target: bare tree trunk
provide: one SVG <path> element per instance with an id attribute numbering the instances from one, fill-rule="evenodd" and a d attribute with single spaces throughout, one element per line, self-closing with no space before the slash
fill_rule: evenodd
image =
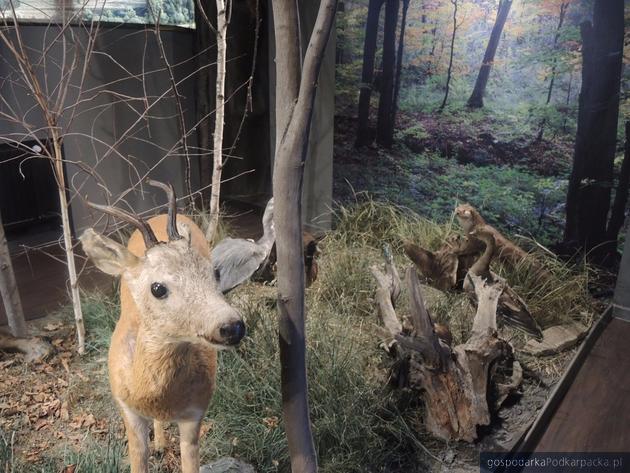
<path id="1" fill-rule="evenodd" d="M 594 4 L 593 23 L 586 22 L 581 25 L 583 66 L 582 71 L 582 85 L 579 101 L 578 125 L 572 172 L 569 181 L 566 208 L 566 222 L 564 236 L 565 245 L 574 249 L 587 251 L 593 260 L 602 260 L 603 244 L 607 237 L 606 225 L 611 202 L 611 193 L 616 145 L 623 49 L 624 27 L 624 0 L 596 0 Z"/>
<path id="2" fill-rule="evenodd" d="M 209 51 L 210 47 L 210 25 L 206 5 L 211 0 L 195 0 L 195 49 L 198 72 L 196 78 L 196 109 L 197 135 L 199 151 L 199 168 L 200 184 L 202 188 L 211 184 L 212 166 L 208 154 L 211 144 L 210 121 L 210 69 L 202 66 L 212 63 Z M 202 201 L 209 201 L 211 188 L 206 188 L 201 195 Z"/>
<path id="3" fill-rule="evenodd" d="M 398 109 L 398 104 L 402 71 L 402 67 L 404 52 L 404 45 L 407 17 L 410 0 L 402 0 L 403 2 L 401 24 L 400 29 L 396 65 L 396 72 L 394 90 L 394 95 L 392 117 L 393 124 L 395 125 L 396 117 Z"/>
<path id="4" fill-rule="evenodd" d="M 325 49 L 334 21 L 337 0 L 322 0 L 304 61 L 300 80 L 299 69 L 300 53 L 299 46 L 298 12 L 295 0 L 273 0 L 276 51 L 283 54 L 277 54 L 276 117 L 278 143 L 274 165 L 273 192 L 275 200 L 274 221 L 276 232 L 279 323 L 279 337 L 283 407 L 283 413 L 293 473 L 315 473 L 317 469 L 317 458 L 313 442 L 309 417 L 306 360 L 304 288 L 305 281 L 302 237 L 302 191 L 304 162 L 306 157 L 318 77 Z M 295 84 L 299 81 L 297 103 L 281 96 L 295 90 Z"/>
<path id="5" fill-rule="evenodd" d="M 393 111 L 396 59 L 396 32 L 398 20 L 399 0 L 386 0 L 384 30 L 382 72 L 377 123 L 376 140 L 378 144 L 387 148 L 391 147 L 393 143 L 393 132 L 394 128 L 393 117 Z"/>
<path id="6" fill-rule="evenodd" d="M 1 213 L 0 215 L 0 295 L 2 299 L 10 329 L 13 336 L 23 338 L 28 335 L 28 331 L 25 320 L 19 292 L 12 265 L 11 258 L 3 226 Z"/>
<path id="7" fill-rule="evenodd" d="M 569 3 L 564 1 L 560 6 L 559 20 L 554 37 L 552 51 L 555 53 L 560 35 L 561 30 Z M 545 105 L 548 106 L 551 100 L 555 80 L 557 64 L 557 60 L 555 56 L 553 57 L 550 78 Z M 543 117 L 539 126 L 539 130 L 536 141 L 541 141 L 543 137 L 546 123 L 546 117 Z"/>
<path id="8" fill-rule="evenodd" d="M 227 27 L 226 4 L 225 0 L 216 0 L 217 14 L 217 28 L 216 32 L 217 44 L 217 67 L 215 109 L 215 123 L 213 143 L 213 165 L 212 182 L 210 206 L 210 219 L 206 233 L 206 238 L 209 242 L 213 242 L 216 235 L 220 213 L 220 199 L 221 177 L 223 166 L 223 137 L 225 102 L 226 51 L 227 47 Z"/>
<path id="9" fill-rule="evenodd" d="M 369 118 L 374 69 L 378 32 L 378 28 L 380 13 L 384 0 L 370 0 L 368 8 L 368 13 L 366 25 L 363 57 L 362 74 L 360 87 L 358 111 L 358 128 L 357 133 L 356 146 L 363 146 L 369 144 L 372 138 L 369 129 Z"/>
<path id="10" fill-rule="evenodd" d="M 64 245 L 70 287 L 70 291 L 77 334 L 77 350 L 79 354 L 85 354 L 85 329 L 80 298 L 74 253 L 68 203 L 66 193 L 67 192 L 63 164 L 63 158 L 60 138 L 57 131 L 57 124 L 52 120 L 49 125 L 53 147 L 52 151 L 55 176 L 57 182 L 62 224 Z"/>
<path id="11" fill-rule="evenodd" d="M 279 93 L 275 94 L 275 126 L 276 132 L 275 151 L 277 155 L 292 115 L 299 92 L 301 68 L 301 56 L 299 23 L 297 7 L 286 9 L 286 0 L 272 0 L 276 44 L 282 44 L 281 48 L 277 52 L 275 60 L 277 73 L 276 78 L 276 89 Z"/>
<path id="12" fill-rule="evenodd" d="M 470 108 L 479 108 L 483 107 L 483 99 L 488 80 L 502 32 L 512 4 L 512 0 L 501 0 L 499 6 L 495 23 L 493 27 L 480 70 L 472 93 L 467 103 Z"/>
<path id="13" fill-rule="evenodd" d="M 64 104 L 62 99 L 67 93 L 70 83 L 69 79 L 75 69 L 76 61 L 68 66 L 64 63 L 60 66 L 63 78 L 61 83 L 57 85 L 58 94 L 56 103 L 49 103 L 50 96 L 46 95 L 47 89 L 42 87 L 27 53 L 21 34 L 14 7 L 10 3 L 15 27 L 15 42 L 11 41 L 4 32 L 0 32 L 0 37 L 19 65 L 19 72 L 41 112 L 46 122 L 48 132 L 53 146 L 53 150 L 46 150 L 45 154 L 51 160 L 56 180 L 62 223 L 64 246 L 74 315 L 77 332 L 77 349 L 80 355 L 85 352 L 85 329 L 83 319 L 74 254 L 69 208 L 66 192 L 67 192 L 63 165 L 62 142 L 58 118 L 61 116 Z M 66 37 L 61 35 L 65 61 L 67 48 Z"/>
<path id="14" fill-rule="evenodd" d="M 625 213 L 628 200 L 630 181 L 630 121 L 625 121 L 625 135 L 626 139 L 624 157 L 620 171 L 619 178 L 614 201 L 611 211 L 611 215 L 607 230 L 608 239 L 611 243 L 611 251 L 616 251 L 616 247 L 620 231 L 623 226 L 625 219 Z"/>
<path id="15" fill-rule="evenodd" d="M 565 104 L 566 108 L 563 120 L 562 130 L 565 134 L 567 130 L 567 120 L 569 112 L 569 107 L 571 98 L 573 73 L 571 70 L 569 73 L 569 81 L 567 90 L 567 94 Z"/>
<path id="16" fill-rule="evenodd" d="M 441 111 L 445 108 L 448 99 L 450 88 L 450 83 L 452 74 L 452 70 L 454 51 L 454 47 L 458 25 L 457 24 L 457 20 L 458 0 L 450 0 L 453 5 L 453 29 L 451 39 L 450 51 L 449 64 L 447 72 L 447 77 L 445 89 L 445 94 L 442 102 L 438 110 Z"/>

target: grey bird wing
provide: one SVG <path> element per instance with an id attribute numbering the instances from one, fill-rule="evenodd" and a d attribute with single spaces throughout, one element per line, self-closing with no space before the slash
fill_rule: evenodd
<path id="1" fill-rule="evenodd" d="M 226 293 L 249 279 L 259 267 L 265 259 L 264 251 L 254 242 L 243 239 L 226 238 L 217 244 L 212 251 L 211 257 L 215 271 L 219 274 L 218 288 L 222 293 Z"/>

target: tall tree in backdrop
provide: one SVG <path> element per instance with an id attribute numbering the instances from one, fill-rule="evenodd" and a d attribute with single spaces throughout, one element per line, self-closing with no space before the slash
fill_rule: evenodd
<path id="1" fill-rule="evenodd" d="M 358 114 L 358 124 L 356 146 L 363 146 L 369 144 L 372 139 L 369 127 L 370 104 L 374 77 L 374 71 L 377 46 L 379 19 L 382 6 L 385 0 L 370 0 L 369 2 L 365 34 L 362 71 L 359 97 Z"/>
<path id="2" fill-rule="evenodd" d="M 392 146 L 393 142 L 394 119 L 393 115 L 394 109 L 394 97 L 396 62 L 396 33 L 398 21 L 399 5 L 399 0 L 386 0 L 384 28 L 382 72 L 380 84 L 380 92 L 377 122 L 376 140 L 379 145 L 388 148 Z"/>
<path id="3" fill-rule="evenodd" d="M 392 116 L 392 140 L 393 138 L 393 131 L 395 124 L 398 108 L 398 104 L 400 89 L 404 51 L 404 46 L 407 18 L 410 0 L 402 0 L 402 15 L 400 29 L 396 62 L 396 71 L 394 87 L 394 92 Z"/>
<path id="4" fill-rule="evenodd" d="M 483 107 L 483 99 L 491 70 L 499 43 L 503 29 L 507 19 L 512 4 L 512 0 L 500 0 L 496 20 L 491 33 L 473 91 L 467 103 L 470 108 L 479 108 Z"/>
<path id="5" fill-rule="evenodd" d="M 552 53 L 553 55 L 550 76 L 545 105 L 548 106 L 551 101 L 556 76 L 557 64 L 557 58 L 555 54 L 557 49 L 561 31 L 569 4 L 569 0 L 562 0 L 559 6 L 558 24 L 557 25 L 553 40 L 552 49 Z M 546 123 L 546 116 L 544 116 L 541 121 L 536 141 L 541 141 L 543 137 Z"/>
<path id="6" fill-rule="evenodd" d="M 566 206 L 566 222 L 563 242 L 571 247 L 588 252 L 597 260 L 603 261 L 607 237 L 607 223 L 611 200 L 611 189 L 613 185 L 614 162 L 616 147 L 624 37 L 624 0 L 595 0 L 593 7 L 593 20 L 581 24 L 582 49 L 582 84 L 579 99 L 578 122 L 572 172 L 570 178 Z"/>
<path id="7" fill-rule="evenodd" d="M 446 83 L 445 88 L 445 92 L 443 100 L 439 108 L 439 111 L 442 111 L 446 106 L 449 94 L 452 75 L 455 42 L 458 26 L 457 16 L 458 8 L 458 4 L 459 0 L 451 0 L 453 7 L 453 14 L 452 19 L 453 23 L 450 46 L 449 65 L 448 64 Z"/>

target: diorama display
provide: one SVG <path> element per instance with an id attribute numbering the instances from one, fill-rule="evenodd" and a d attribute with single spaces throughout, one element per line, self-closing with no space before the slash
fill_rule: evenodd
<path id="1" fill-rule="evenodd" d="M 228 473 L 395 473 L 499 471 L 481 458 L 502 461 L 560 452 L 568 458 L 630 460 L 630 413 L 627 340 L 629 325 L 630 68 L 626 65 L 630 9 L 623 0 L 227 0 L 61 3 L 0 0 L 0 297 L 0 470 L 4 473 Z M 527 471 L 517 465 L 500 471 Z"/>

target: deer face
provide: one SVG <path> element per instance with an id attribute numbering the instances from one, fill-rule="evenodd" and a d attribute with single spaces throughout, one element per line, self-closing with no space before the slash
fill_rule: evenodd
<path id="1" fill-rule="evenodd" d="M 140 324 L 144 332 L 153 338 L 204 343 L 209 343 L 219 349 L 238 344 L 245 334 L 245 328 L 241 315 L 227 303 L 223 295 L 218 291 L 212 265 L 209 259 L 199 254 L 186 238 L 166 243 L 161 243 L 149 248 L 143 257 L 134 256 L 127 248 L 112 240 L 88 229 L 81 238 L 84 250 L 98 268 L 109 274 L 120 275 L 126 284 L 139 312 Z"/>
<path id="2" fill-rule="evenodd" d="M 172 194 L 167 227 L 168 242 L 158 242 L 151 227 L 138 217 L 111 207 L 92 206 L 133 223 L 143 233 L 146 249 L 144 256 L 136 256 L 126 247 L 90 229 L 86 230 L 80 238 L 85 252 L 99 269 L 108 274 L 120 276 L 126 285 L 139 313 L 139 323 L 144 333 L 157 340 L 208 343 L 218 348 L 237 345 L 245 334 L 245 327 L 240 313 L 230 306 L 218 289 L 213 267 L 209 258 L 198 252 L 197 247 L 201 244 L 206 244 L 205 240 L 192 242 L 191 230 L 188 226 L 176 223 L 174 194 Z"/>

